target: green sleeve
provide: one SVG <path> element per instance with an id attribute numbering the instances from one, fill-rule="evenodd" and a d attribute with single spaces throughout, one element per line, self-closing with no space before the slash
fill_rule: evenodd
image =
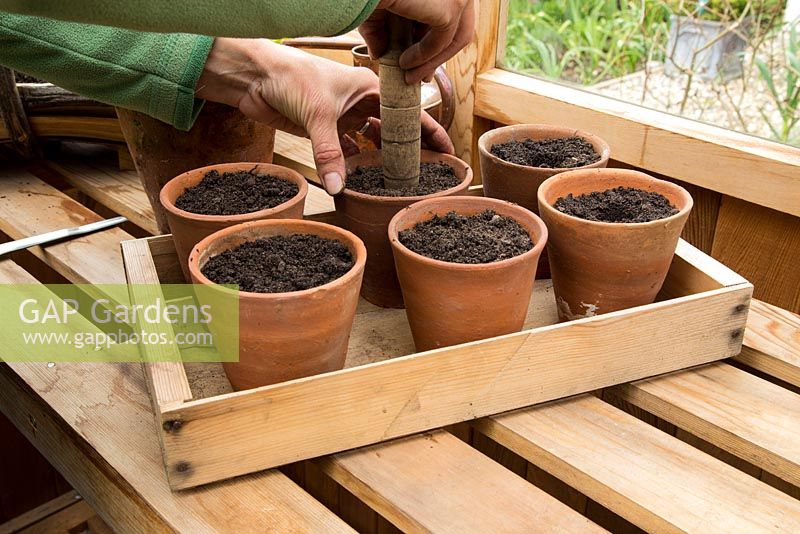
<path id="1" fill-rule="evenodd" d="M 229 37 L 278 38 L 337 35 L 352 30 L 367 18 L 376 7 L 380 0 L 127 0 L 82 0 L 78 2 L 61 0 L 0 0 L 0 10 L 22 14 L 156 32 L 182 32 Z"/>
<path id="2" fill-rule="evenodd" d="M 69 90 L 102 102 L 143 112 L 184 130 L 191 128 L 203 102 L 194 97 L 195 85 L 201 73 L 213 41 L 211 37 L 176 33 L 150 33 L 5 13 L 0 12 L 0 63 L 14 69 L 43 79 Z"/>

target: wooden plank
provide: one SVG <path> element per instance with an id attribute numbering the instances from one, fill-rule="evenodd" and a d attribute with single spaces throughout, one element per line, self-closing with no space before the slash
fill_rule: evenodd
<path id="1" fill-rule="evenodd" d="M 243 530 L 310 531 L 351 531 L 345 524 L 278 471 L 269 471 L 189 492 L 173 493 L 169 490 L 157 439 L 153 427 L 153 416 L 140 367 L 136 364 L 95 365 L 84 364 L 0 363 L 0 408 L 67 479 L 113 529 L 125 532 L 160 532 L 170 530 L 193 532 Z M 0 283 L 33 282 L 32 278 L 8 261 L 0 262 Z"/>
<path id="2" fill-rule="evenodd" d="M 800 313 L 800 269 L 797 264 L 800 247 L 800 218 L 726 196 L 722 202 L 718 218 L 712 251 L 714 257 L 727 264 L 735 267 L 738 272 L 750 280 L 755 286 L 754 297 L 796 313 Z M 772 185 L 761 184 L 765 191 L 776 197 L 781 195 L 780 189 Z M 800 206 L 800 199 L 794 199 L 795 207 Z M 794 177 L 800 177 L 800 169 Z M 740 176 L 747 176 L 744 170 Z"/>
<path id="3" fill-rule="evenodd" d="M 76 201 L 27 172 L 19 169 L 0 169 L 0 231 L 15 239 L 31 236 L 54 230 L 76 226 L 99 220 L 99 216 Z M 73 283 L 100 284 L 125 284 L 119 241 L 133 239 L 130 235 L 116 227 L 89 235 L 42 247 L 33 247 L 31 252 Z"/>
<path id="4" fill-rule="evenodd" d="M 95 516 L 95 512 L 92 509 L 82 498 L 70 506 L 44 519 L 39 522 L 19 531 L 19 534 L 63 533 L 67 534 L 85 525 L 89 519 Z"/>
<path id="5" fill-rule="evenodd" d="M 742 363 L 800 388 L 800 316 L 758 300 L 752 300 L 742 351 L 735 359 Z"/>
<path id="6" fill-rule="evenodd" d="M 477 5 L 477 14 L 475 22 L 475 37 L 473 41 L 446 64 L 447 74 L 453 84 L 455 103 L 455 113 L 453 121 L 448 132 L 453 142 L 457 156 L 471 165 L 476 172 L 479 167 L 475 142 L 482 132 L 478 130 L 473 112 L 475 100 L 475 84 L 477 75 L 495 66 L 497 51 L 498 35 L 505 32 L 500 31 L 499 23 L 505 9 L 504 3 L 490 0 L 478 0 Z"/>
<path id="7" fill-rule="evenodd" d="M 725 363 L 716 363 L 707 366 L 623 385 L 613 388 L 612 392 L 627 401 L 730 453 L 795 485 L 800 487 L 800 396 Z"/>
<path id="8" fill-rule="evenodd" d="M 699 532 L 708 531 L 749 533 L 767 531 L 797 532 L 800 527 L 800 502 L 716 459 L 621 411 L 593 396 L 583 396 L 477 421 L 477 429 L 559 478 L 585 495 L 643 529 L 652 532 Z"/>
<path id="9" fill-rule="evenodd" d="M 669 281 L 665 281 L 665 285 L 675 284 L 675 288 L 669 290 L 675 294 L 679 286 L 685 292 L 676 294 L 686 295 L 723 287 L 729 287 L 749 283 L 746 279 L 712 257 L 707 255 L 681 238 L 676 248 L 676 254 L 668 274 Z"/>
<path id="10" fill-rule="evenodd" d="M 116 117 L 53 116 L 33 116 L 28 119 L 34 134 L 38 137 L 72 138 L 120 142 L 124 144 L 125 140 Z M 0 141 L 9 139 L 10 135 L 4 125 L 0 123 Z"/>
<path id="11" fill-rule="evenodd" d="M 611 145 L 614 158 L 626 163 L 796 216 L 800 214 L 800 148 L 765 140 L 598 95 L 581 89 L 497 69 L 477 75 L 474 114 L 505 124 L 524 123 L 566 124 L 600 135 Z"/>
<path id="12" fill-rule="evenodd" d="M 603 532 L 600 528 L 570 508 L 483 455 L 447 432 L 437 431 L 322 459 L 320 463 L 325 472 L 404 532 L 458 532 L 462 533 L 511 532 Z"/>
<path id="13" fill-rule="evenodd" d="M 0 525 L 0 534 L 5 534 L 19 531 L 32 525 L 74 504 L 82 499 L 78 493 L 72 490 L 16 517 Z"/>
<path id="14" fill-rule="evenodd" d="M 678 181 L 692 196 L 694 204 L 686 225 L 682 233 L 682 238 L 706 254 L 711 255 L 714 237 L 722 197 L 720 193 L 691 184 Z"/>
<path id="15" fill-rule="evenodd" d="M 116 213 L 127 217 L 130 221 L 151 234 L 159 234 L 152 207 L 145 193 L 136 171 L 122 171 L 114 168 L 109 165 L 103 165 L 90 160 L 77 161 L 73 160 L 62 160 L 57 162 L 49 161 L 44 164 L 55 172 L 70 185 L 78 189 L 96 201 L 112 210 Z"/>
<path id="16" fill-rule="evenodd" d="M 192 394 L 183 364 L 180 360 L 179 348 L 173 344 L 157 344 L 142 351 L 143 367 L 148 384 L 148 389 L 161 404 L 179 403 L 192 399 Z M 132 304 L 148 305 L 161 296 L 160 283 L 147 240 L 139 240 L 123 241 L 120 245 L 125 255 L 125 272 Z M 167 339 L 173 338 L 175 333 L 166 325 L 156 325 L 143 322 L 136 325 L 141 331 L 158 334 L 154 329 L 166 330 Z M 161 422 L 156 410 L 156 420 L 159 427 Z"/>
<path id="17" fill-rule="evenodd" d="M 360 367 L 193 402 L 163 411 L 163 418 L 181 421 L 181 432 L 162 434 L 169 461 L 170 481 L 178 489 L 251 471 L 362 446 L 429 429 L 721 359 L 739 352 L 751 286 L 743 284 L 629 310 L 416 355 L 392 359 Z M 647 332 L 648 358 L 642 358 L 641 332 Z M 591 373 L 575 373 L 580 368 L 598 370 Z M 187 464 L 191 469 L 174 469 Z"/>

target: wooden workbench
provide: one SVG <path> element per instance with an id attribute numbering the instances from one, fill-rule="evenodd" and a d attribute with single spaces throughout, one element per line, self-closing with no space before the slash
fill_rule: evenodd
<path id="1" fill-rule="evenodd" d="M 756 301 L 752 308 L 743 353 L 738 358 L 474 422 L 174 494 L 168 489 L 141 367 L 135 364 L 0 364 L 0 409 L 69 481 L 105 522 L 118 531 L 350 531 L 378 532 L 407 531 L 498 532 L 634 530 L 634 526 L 649 531 L 800 531 L 800 317 Z M 120 171 L 98 153 L 83 151 L 28 170 L 6 166 L 0 171 L 0 230 L 13 239 L 81 223 L 115 212 L 128 216 L 136 224 L 0 259 L 0 284 L 63 280 L 78 283 L 125 283 L 118 242 L 155 231 L 152 213 L 132 171 Z M 331 211 L 333 202 L 320 189 L 312 187 L 308 213 Z M 304 149 L 299 145 L 285 147 L 284 160 Z"/>

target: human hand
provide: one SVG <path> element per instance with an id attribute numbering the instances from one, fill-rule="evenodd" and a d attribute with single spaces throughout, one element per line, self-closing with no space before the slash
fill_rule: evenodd
<path id="1" fill-rule="evenodd" d="M 345 133 L 359 129 L 371 117 L 379 116 L 379 85 L 377 76 L 367 68 L 350 67 L 262 39 L 258 40 L 217 38 L 208 57 L 203 73 L 197 83 L 196 97 L 232 105 L 248 117 L 292 134 L 310 137 L 317 170 L 325 188 L 332 195 L 338 194 L 344 189 L 345 163 L 340 140 Z M 449 153 L 454 151 L 447 133 L 426 112 L 421 117 L 423 139 L 432 150 Z"/>
<path id="2" fill-rule="evenodd" d="M 393 13 L 418 22 L 414 44 L 400 56 L 400 66 L 407 71 L 405 80 L 409 84 L 418 83 L 423 80 L 430 80 L 436 68 L 452 57 L 471 42 L 474 33 L 475 13 L 474 0 L 382 0 L 369 18 L 359 27 L 359 31 L 366 41 L 372 57 L 376 59 L 386 52 L 389 40 L 387 25 L 387 14 Z"/>

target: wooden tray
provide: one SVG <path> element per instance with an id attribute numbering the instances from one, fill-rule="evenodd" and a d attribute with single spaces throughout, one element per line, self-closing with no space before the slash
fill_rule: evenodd
<path id="1" fill-rule="evenodd" d="M 746 280 L 682 240 L 657 303 L 558 325 L 550 280 L 538 280 L 523 332 L 416 354 L 404 310 L 384 310 L 361 300 L 353 328 L 345 370 L 233 393 L 220 364 L 153 363 L 164 346 L 142 346 L 145 371 L 152 399 L 168 478 L 172 489 L 185 488 L 361 446 L 727 358 L 739 354 L 753 286 Z M 127 279 L 130 284 L 183 283 L 170 235 L 121 243 Z"/>

